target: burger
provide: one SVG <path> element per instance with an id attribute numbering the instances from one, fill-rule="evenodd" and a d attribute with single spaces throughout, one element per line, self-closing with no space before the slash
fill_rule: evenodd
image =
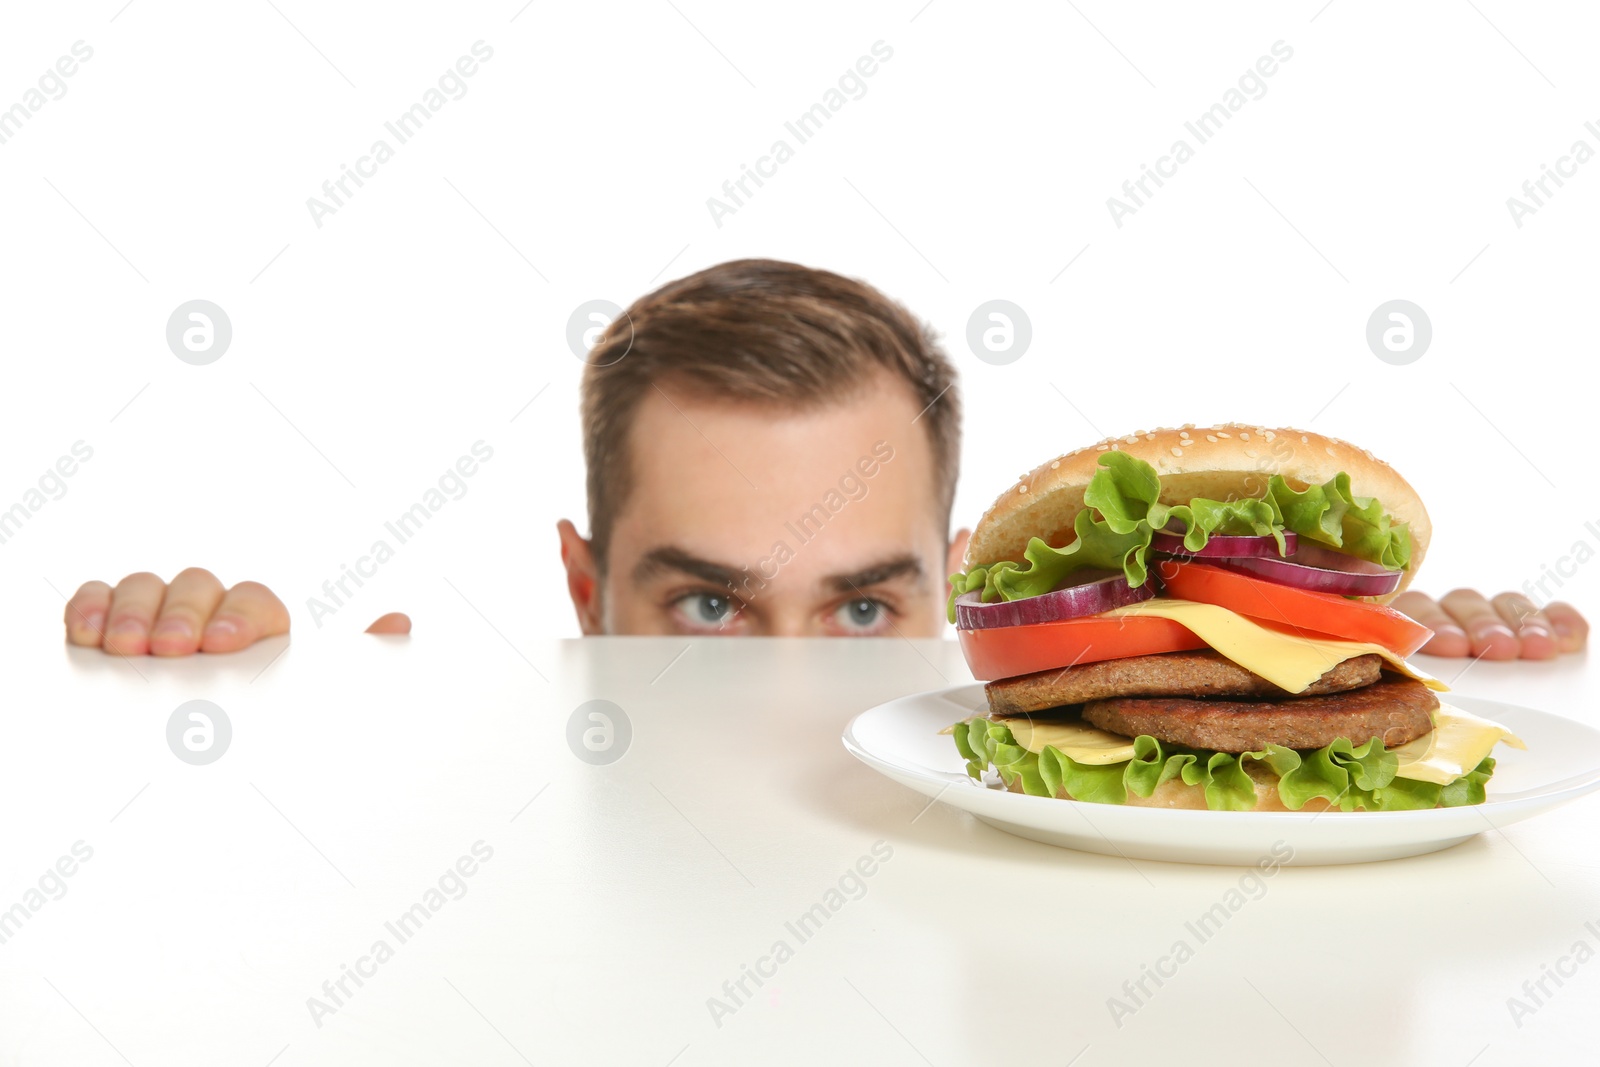
<path id="1" fill-rule="evenodd" d="M 1395 811 L 1483 803 L 1497 743 L 1525 747 L 1510 731 L 1439 699 L 1448 687 L 1406 662 L 1433 632 L 1386 604 L 1411 582 L 1427 551 L 1432 525 L 1417 491 L 1390 466 L 1355 445 L 1308 431 L 1232 424 L 1138 432 L 1070 452 L 1035 469 L 995 501 L 971 534 L 963 572 L 951 576 L 950 615 L 970 670 L 985 686 L 988 712 L 949 727 L 973 779 L 993 774 L 1011 791 L 1082 802 L 1233 811 Z"/>

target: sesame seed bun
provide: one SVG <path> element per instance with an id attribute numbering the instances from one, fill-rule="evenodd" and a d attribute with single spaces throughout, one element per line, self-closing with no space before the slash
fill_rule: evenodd
<path id="1" fill-rule="evenodd" d="M 1073 540 L 1073 522 L 1084 506 L 1082 498 L 1104 452 L 1117 449 L 1151 464 L 1161 478 L 1161 502 L 1178 505 L 1196 497 L 1224 500 L 1264 495 L 1271 475 L 1280 475 L 1296 490 L 1324 483 L 1341 471 L 1349 476 L 1353 495 L 1377 498 L 1394 519 L 1409 526 L 1412 543 L 1411 562 L 1395 592 L 1375 599 L 1386 603 L 1410 584 L 1425 555 L 1432 526 L 1419 494 L 1392 467 L 1356 445 L 1309 431 L 1234 423 L 1208 427 L 1187 426 L 1119 436 L 1069 452 L 1032 470 L 1000 496 L 975 526 L 966 553 L 966 567 L 1020 559 L 1030 538 L 1036 536 L 1059 548 Z"/>

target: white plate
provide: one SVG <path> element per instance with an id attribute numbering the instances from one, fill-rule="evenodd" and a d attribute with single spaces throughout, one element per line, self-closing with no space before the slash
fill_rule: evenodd
<path id="1" fill-rule="evenodd" d="M 1293 849 L 1288 865 L 1353 863 L 1418 855 L 1450 847 L 1483 832 L 1509 825 L 1600 788 L 1600 731 L 1557 715 L 1452 693 L 1451 702 L 1467 711 L 1506 725 L 1529 744 L 1526 752 L 1500 745 L 1494 752 L 1497 767 L 1484 805 L 1401 812 L 1306 813 L 1173 810 L 1072 802 L 1020 794 L 972 781 L 951 737 L 937 731 L 987 709 L 981 683 L 903 697 L 862 712 L 843 732 L 844 747 L 860 760 L 894 780 L 1011 833 L 1048 844 L 1128 858 L 1216 864 L 1253 865 Z"/>

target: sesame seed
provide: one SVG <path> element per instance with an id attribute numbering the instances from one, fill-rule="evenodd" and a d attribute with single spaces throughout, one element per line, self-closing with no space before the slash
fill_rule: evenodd
<path id="1" fill-rule="evenodd" d="M 1265 439 L 1269 442 L 1273 441 L 1276 436 L 1275 432 L 1269 430 L 1264 433 Z"/>
<path id="2" fill-rule="evenodd" d="M 1309 443 L 1307 435 L 1301 435 L 1301 439 L 1302 443 Z"/>
<path id="3" fill-rule="evenodd" d="M 1182 449 L 1178 447 L 1172 447 L 1170 450 L 1172 454 L 1177 457 L 1181 457 L 1183 453 Z"/>
<path id="4" fill-rule="evenodd" d="M 1206 436 L 1206 440 L 1211 443 L 1216 443 L 1218 439 L 1215 435 L 1207 434 Z"/>
<path id="5" fill-rule="evenodd" d="M 1241 440 L 1248 441 L 1250 440 L 1250 434 L 1247 432 L 1241 432 L 1239 436 Z"/>
<path id="6" fill-rule="evenodd" d="M 1019 485 L 1018 490 L 1020 494 L 1024 494 L 1028 492 L 1028 487 L 1025 485 Z"/>
<path id="7" fill-rule="evenodd" d="M 1060 461 L 1058 460 L 1056 461 L 1052 461 L 1051 465 L 1051 469 L 1058 469 L 1060 465 Z M 1099 447 L 1103 450 L 1106 446 L 1103 445 Z"/>
<path id="8" fill-rule="evenodd" d="M 1246 457 L 1253 459 L 1258 457 L 1259 453 L 1255 450 L 1246 449 L 1245 453 Z"/>
<path id="9" fill-rule="evenodd" d="M 1336 455 L 1333 449 L 1325 446 L 1325 452 L 1330 456 L 1334 456 Z"/>
<path id="10" fill-rule="evenodd" d="M 1104 451 L 1113 446 L 1106 444 L 1102 444 L 1097 447 L 1097 451 Z"/>
<path id="11" fill-rule="evenodd" d="M 1225 439 L 1229 439 L 1231 435 L 1225 432 L 1219 431 L 1218 432 L 1217 436 Z"/>

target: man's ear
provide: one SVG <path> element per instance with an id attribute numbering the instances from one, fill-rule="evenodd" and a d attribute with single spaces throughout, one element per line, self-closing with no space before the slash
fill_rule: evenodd
<path id="1" fill-rule="evenodd" d="M 955 574 L 965 570 L 964 559 L 971 533 L 970 529 L 962 528 L 955 534 L 950 543 L 948 551 L 946 567 L 946 574 Z"/>
<path id="2" fill-rule="evenodd" d="M 572 522 L 564 519 L 558 522 L 557 530 L 560 540 L 562 561 L 566 571 L 567 585 L 582 632 L 585 636 L 603 634 L 599 573 L 589 541 L 580 536 Z"/>

